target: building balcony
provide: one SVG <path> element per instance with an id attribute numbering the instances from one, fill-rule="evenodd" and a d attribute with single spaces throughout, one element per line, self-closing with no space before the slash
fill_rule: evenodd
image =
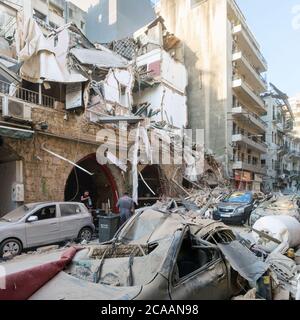
<path id="1" fill-rule="evenodd" d="M 267 172 L 266 167 L 263 167 L 259 165 L 255 165 L 249 164 L 245 162 L 239 161 L 235 161 L 233 164 L 233 170 L 239 170 L 253 172 L 257 174 L 260 174 L 265 175 Z"/>
<path id="2" fill-rule="evenodd" d="M 260 51 L 258 44 L 246 26 L 240 24 L 233 27 L 233 34 L 235 42 L 237 47 L 247 55 L 250 59 L 252 65 L 261 72 L 263 72 L 267 71 L 268 67 L 267 63 Z"/>
<path id="3" fill-rule="evenodd" d="M 245 54 L 240 51 L 233 53 L 233 60 L 234 66 L 239 74 L 241 74 L 245 77 L 245 81 L 250 84 L 253 89 L 257 92 L 262 93 L 267 91 L 268 87 L 266 80 L 262 77 L 260 73 L 256 70 L 254 66 L 252 66 Z"/>
<path id="4" fill-rule="evenodd" d="M 42 94 L 41 95 L 37 92 L 26 89 L 0 80 L 0 99 L 2 99 L 2 96 L 5 95 L 12 99 L 16 99 L 27 103 L 32 104 L 40 105 L 46 107 L 53 108 L 55 105 L 55 100 L 53 97 Z"/>
<path id="5" fill-rule="evenodd" d="M 254 149 L 260 153 L 267 153 L 267 145 L 264 143 L 260 142 L 256 142 L 246 136 L 245 136 L 241 134 L 233 134 L 232 138 L 232 142 L 241 143 L 241 144 L 245 144 L 249 147 L 253 149 Z"/>
<path id="6" fill-rule="evenodd" d="M 237 107 L 234 107 L 232 110 L 233 117 L 239 119 L 244 120 L 242 121 L 248 120 L 252 127 L 256 127 L 254 128 L 261 133 L 265 133 L 267 128 L 267 124 L 256 115 L 251 113 L 241 106 Z"/>
<path id="7" fill-rule="evenodd" d="M 233 80 L 233 89 L 237 96 L 240 101 L 248 107 L 252 107 L 255 111 L 256 114 L 262 115 L 266 113 L 267 109 L 264 102 L 262 98 L 254 92 L 252 88 L 249 87 L 245 81 L 240 78 L 238 78 Z"/>
<path id="8" fill-rule="evenodd" d="M 293 158 L 300 159 L 300 152 L 299 151 L 291 150 L 290 153 L 290 157 Z"/>

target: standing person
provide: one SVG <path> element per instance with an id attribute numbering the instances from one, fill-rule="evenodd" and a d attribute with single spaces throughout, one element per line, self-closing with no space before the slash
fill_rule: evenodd
<path id="1" fill-rule="evenodd" d="M 134 211 L 134 201 L 129 197 L 129 193 L 127 192 L 124 193 L 124 194 L 119 200 L 117 204 L 117 206 L 120 210 L 120 222 L 122 226 L 129 218 L 130 218 Z"/>
<path id="2" fill-rule="evenodd" d="M 90 211 L 93 208 L 92 199 L 91 199 L 89 191 L 85 191 L 83 195 L 81 197 L 81 201 Z"/>

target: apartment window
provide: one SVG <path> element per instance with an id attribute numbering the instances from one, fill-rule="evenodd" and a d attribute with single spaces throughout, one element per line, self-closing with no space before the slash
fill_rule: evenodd
<path id="1" fill-rule="evenodd" d="M 248 155 L 248 164 L 251 164 L 251 155 Z"/>
<path id="2" fill-rule="evenodd" d="M 253 165 L 257 165 L 258 163 L 258 158 L 254 157 L 253 157 L 252 161 Z"/>
<path id="3" fill-rule="evenodd" d="M 233 108 L 239 107 L 238 106 L 238 101 L 236 97 L 237 96 L 233 96 Z"/>
<path id="4" fill-rule="evenodd" d="M 69 17 L 71 20 L 74 16 L 74 14 L 73 9 L 69 8 Z"/>
<path id="5" fill-rule="evenodd" d="M 81 29 L 84 29 L 85 27 L 85 22 L 81 21 L 80 26 L 81 24 Z"/>
<path id="6" fill-rule="evenodd" d="M 233 161 L 235 162 L 237 158 L 237 151 L 235 148 L 233 151 Z"/>
<path id="7" fill-rule="evenodd" d="M 235 135 L 237 131 L 237 127 L 236 123 L 233 123 L 233 134 Z"/>
<path id="8" fill-rule="evenodd" d="M 64 10 L 52 4 L 50 4 L 49 7 L 49 11 L 50 11 L 59 16 L 62 17 L 64 16 Z"/>
<path id="9" fill-rule="evenodd" d="M 121 85 L 120 90 L 120 103 L 122 106 L 127 107 L 128 105 L 128 97 L 126 87 Z"/>
<path id="10" fill-rule="evenodd" d="M 194 8 L 207 1 L 208 0 L 190 0 L 191 8 Z"/>
<path id="11" fill-rule="evenodd" d="M 46 15 L 45 15 L 37 10 L 35 9 L 34 8 L 34 13 L 33 15 L 34 17 L 39 19 L 45 22 L 46 22 L 47 18 Z"/>

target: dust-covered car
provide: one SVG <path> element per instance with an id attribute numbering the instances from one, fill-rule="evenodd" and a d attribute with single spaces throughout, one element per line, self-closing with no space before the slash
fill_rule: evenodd
<path id="1" fill-rule="evenodd" d="M 64 202 L 49 202 L 45 203 L 35 203 L 23 205 L 1 218 L 0 219 L 0 258 L 7 254 L 17 255 L 21 253 L 23 249 L 29 248 L 61 242 L 67 240 L 77 239 L 90 241 L 92 237 L 95 228 L 92 221 L 92 217 L 86 207 L 82 203 Z"/>
<path id="2" fill-rule="evenodd" d="M 300 195 L 287 195 L 275 194 L 272 198 L 259 204 L 257 208 L 251 213 L 250 220 L 250 225 L 253 226 L 257 220 L 263 217 L 271 215 L 286 215 L 294 217 L 300 222 L 300 209 L 299 211 L 300 203 Z"/>
<path id="3" fill-rule="evenodd" d="M 39 290 L 34 289 L 33 295 L 28 298 L 35 300 L 69 300 L 85 299 L 98 300 L 106 300 L 159 299 L 163 300 L 178 299 L 230 299 L 237 290 L 233 285 L 235 278 L 229 263 L 224 257 L 218 246 L 211 241 L 214 237 L 221 242 L 229 242 L 235 239 L 233 231 L 222 223 L 209 220 L 200 220 L 204 223 L 194 223 L 179 214 L 162 212 L 151 209 L 147 209 L 138 213 L 129 220 L 112 241 L 102 244 L 91 244 L 86 246 L 74 255 L 70 264 L 45 284 L 44 278 Z M 33 278 L 37 269 L 33 262 L 25 257 L 22 263 Z M 40 276 L 41 272 L 49 273 L 47 266 L 43 265 L 42 269 L 38 271 Z M 8 266 L 8 268 L 22 271 L 20 265 Z M 66 259 L 66 254 L 58 264 L 60 267 Z M 6 292 L 9 298 L 15 293 L 12 287 L 12 292 Z M 20 282 L 20 277 L 16 273 L 16 277 Z M 53 267 L 53 261 L 49 269 Z M 30 263 L 33 269 L 30 270 Z M 45 260 L 49 260 L 46 255 Z"/>
<path id="4" fill-rule="evenodd" d="M 248 220 L 252 211 L 258 203 L 259 201 L 258 195 L 255 193 L 247 191 L 245 192 L 237 191 L 228 195 L 221 200 L 216 207 L 213 212 L 213 216 L 214 220 L 218 220 L 226 223 L 235 224 L 245 224 Z"/>

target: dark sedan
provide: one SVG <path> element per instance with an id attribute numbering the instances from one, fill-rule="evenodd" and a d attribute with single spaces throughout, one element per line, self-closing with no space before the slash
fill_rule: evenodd
<path id="1" fill-rule="evenodd" d="M 217 206 L 214 210 L 213 215 L 214 220 L 220 220 L 223 222 L 233 224 L 245 224 L 249 219 L 251 212 L 254 210 L 257 203 L 256 196 L 251 192 L 234 192 L 224 198 Z"/>

